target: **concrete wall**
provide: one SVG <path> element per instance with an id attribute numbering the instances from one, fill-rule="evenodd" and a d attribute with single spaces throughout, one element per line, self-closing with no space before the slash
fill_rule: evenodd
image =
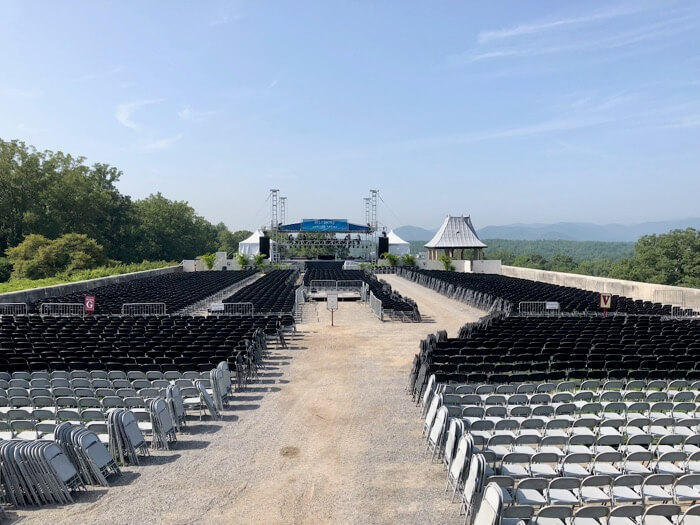
<path id="1" fill-rule="evenodd" d="M 472 273 L 502 274 L 502 267 L 501 260 L 474 260 L 471 262 L 472 268 Z"/>
<path id="2" fill-rule="evenodd" d="M 678 287 L 590 276 L 540 270 L 508 266 L 502 266 L 502 274 L 508 276 L 515 277 L 554 284 L 579 288 L 586 290 L 621 295 L 637 299 L 689 307 L 696 309 L 700 308 L 700 289 Z"/>
<path id="3" fill-rule="evenodd" d="M 429 270 L 444 270 L 444 265 L 442 261 L 436 260 L 424 259 L 420 259 L 415 262 L 419 268 Z M 452 263 L 455 268 L 456 272 L 466 273 L 472 271 L 472 261 L 468 260 L 453 260 Z"/>
<path id="4" fill-rule="evenodd" d="M 64 284 L 0 294 L 0 303 L 29 303 L 44 299 L 83 291 L 100 286 L 125 282 L 135 279 L 179 272 L 183 272 L 183 266 L 179 265 L 163 268 L 129 273 L 94 279 Z"/>

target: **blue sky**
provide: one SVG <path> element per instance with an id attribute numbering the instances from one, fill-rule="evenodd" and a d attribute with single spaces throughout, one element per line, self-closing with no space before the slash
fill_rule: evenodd
<path id="1" fill-rule="evenodd" d="M 159 190 L 170 198 L 187 200 L 209 220 L 226 222 L 232 229 L 255 227 L 268 221 L 267 191 L 275 186 L 288 198 L 288 218 L 336 217 L 363 220 L 363 198 L 371 187 L 381 190 L 380 222 L 390 227 L 409 224 L 435 228 L 446 214 L 470 213 L 477 227 L 515 222 L 591 221 L 629 223 L 700 215 L 700 2 L 501 1 L 493 2 L 253 1 L 249 2 L 3 1 L 0 12 L 0 138 L 18 138 L 41 149 L 62 150 L 122 168 L 121 190 L 139 199 Z"/>

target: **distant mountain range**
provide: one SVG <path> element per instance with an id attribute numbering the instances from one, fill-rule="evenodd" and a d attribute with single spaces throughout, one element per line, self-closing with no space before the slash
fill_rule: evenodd
<path id="1" fill-rule="evenodd" d="M 700 217 L 683 219 L 641 223 L 628 225 L 618 224 L 612 224 L 600 225 L 591 223 L 575 222 L 564 222 L 549 224 L 512 224 L 500 226 L 487 226 L 476 231 L 482 239 L 533 240 L 562 240 L 583 241 L 634 242 L 644 235 L 665 233 L 674 229 L 684 229 L 690 227 L 700 229 Z M 431 239 L 437 230 L 431 230 L 414 226 L 403 226 L 393 230 L 406 241 L 426 241 Z"/>

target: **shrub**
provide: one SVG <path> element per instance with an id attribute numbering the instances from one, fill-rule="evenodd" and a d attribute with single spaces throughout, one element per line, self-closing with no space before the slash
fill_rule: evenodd
<path id="1" fill-rule="evenodd" d="M 216 261 L 216 253 L 208 253 L 210 254 L 205 254 L 199 257 L 203 260 L 203 261 L 207 267 L 208 270 L 212 270 Z"/>
<path id="2" fill-rule="evenodd" d="M 7 256 L 13 266 L 12 278 L 26 278 L 35 279 L 52 277 L 60 273 L 66 273 L 98 267 L 108 262 L 103 247 L 94 240 L 83 234 L 68 233 L 54 240 L 35 234 L 29 235 L 16 247 L 7 250 Z"/>
<path id="3" fill-rule="evenodd" d="M 455 267 L 452 263 L 452 259 L 445 253 L 443 253 L 440 257 L 439 259 L 443 264 L 445 270 L 448 271 L 455 271 Z"/>
<path id="4" fill-rule="evenodd" d="M 391 267 L 394 267 L 398 265 L 399 261 L 399 258 L 396 254 L 392 254 L 387 252 L 381 255 L 381 257 L 387 261 Z"/>
<path id="5" fill-rule="evenodd" d="M 236 256 L 236 260 L 240 267 L 243 268 L 250 265 L 250 261 L 249 256 L 243 253 L 237 253 Z"/>
<path id="6" fill-rule="evenodd" d="M 416 264 L 415 258 L 413 255 L 409 254 L 404 254 L 402 258 L 402 264 L 405 266 L 415 266 Z"/>

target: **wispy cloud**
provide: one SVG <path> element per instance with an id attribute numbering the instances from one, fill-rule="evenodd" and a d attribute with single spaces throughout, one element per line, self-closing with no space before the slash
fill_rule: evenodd
<path id="1" fill-rule="evenodd" d="M 480 32 L 477 39 L 478 43 L 482 44 L 488 42 L 527 35 L 537 34 L 559 29 L 564 27 L 602 21 L 638 12 L 641 8 L 629 6 L 622 6 L 614 8 L 599 11 L 589 14 L 580 16 L 539 21 L 538 22 L 526 23 L 503 29 L 484 31 Z"/>
<path id="2" fill-rule="evenodd" d="M 116 109 L 115 114 L 116 120 L 125 127 L 138 131 L 140 129 L 140 125 L 132 119 L 133 113 L 137 110 L 144 107 L 162 102 L 165 99 L 153 99 L 149 100 L 142 100 L 119 104 Z"/>
<path id="3" fill-rule="evenodd" d="M 542 23 L 525 24 L 505 30 L 484 32 L 479 35 L 477 45 L 468 51 L 449 55 L 446 60 L 448 67 L 460 67 L 471 63 L 510 58 L 524 58 L 537 56 L 638 47 L 642 42 L 657 41 L 664 45 L 675 40 L 681 34 L 698 28 L 699 19 L 686 9 L 667 10 L 652 22 L 637 25 L 634 29 L 601 33 L 595 23 L 588 31 L 577 31 L 574 39 L 568 32 L 563 39 L 560 35 L 549 34 L 553 28 L 561 28 L 569 25 L 599 22 L 611 18 L 638 13 L 639 9 L 619 9 Z"/>
<path id="4" fill-rule="evenodd" d="M 182 139 L 182 135 L 175 135 L 177 136 L 158 138 L 143 144 L 143 149 L 147 151 L 160 151 L 169 149 L 177 142 Z"/>
<path id="5" fill-rule="evenodd" d="M 183 121 L 200 122 L 205 120 L 215 114 L 214 110 L 201 111 L 195 110 L 188 106 L 184 106 L 178 113 L 178 117 Z"/>
<path id="6" fill-rule="evenodd" d="M 0 96 L 8 98 L 34 98 L 40 96 L 42 92 L 38 89 L 13 88 L 11 87 L 0 87 Z"/>
<path id="7" fill-rule="evenodd" d="M 90 73 L 84 75 L 73 79 L 75 83 L 87 82 L 95 80 L 107 78 L 117 74 L 125 70 L 124 66 L 116 66 L 108 70 Z"/>

